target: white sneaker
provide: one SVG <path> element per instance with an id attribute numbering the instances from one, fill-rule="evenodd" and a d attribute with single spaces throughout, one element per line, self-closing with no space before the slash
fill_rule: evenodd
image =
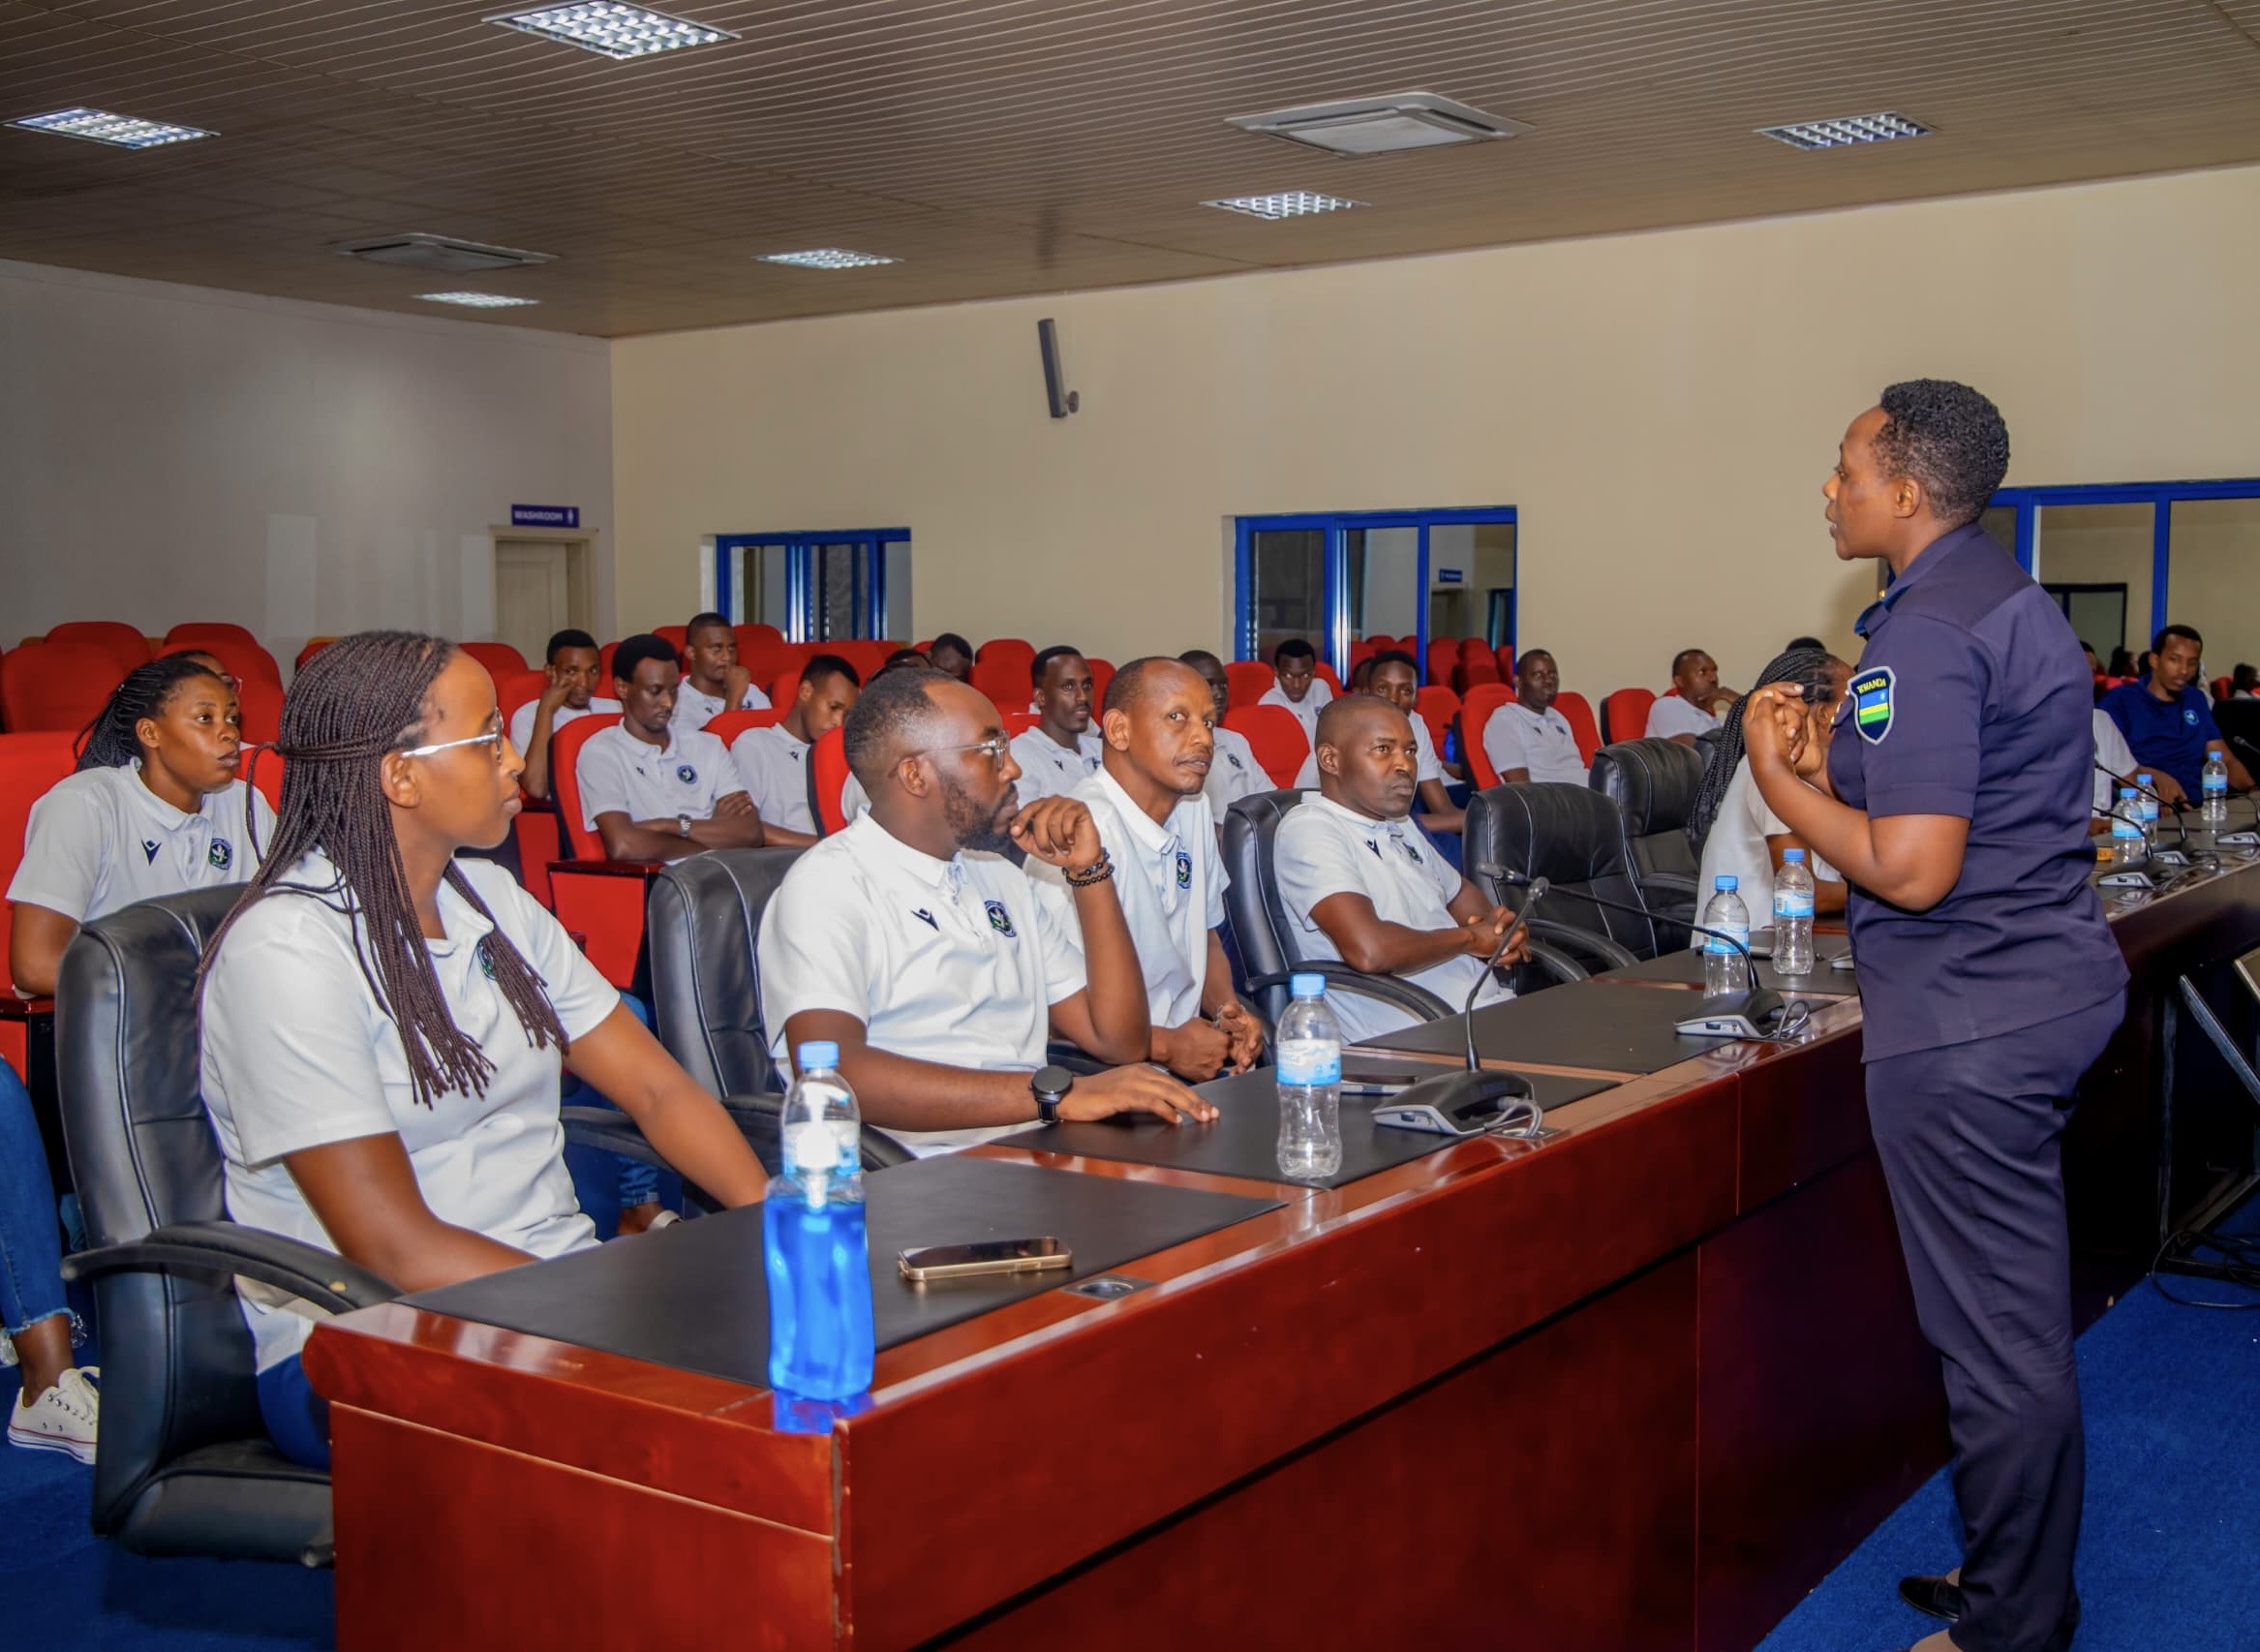
<path id="1" fill-rule="evenodd" d="M 17 1358 L 12 1339 L 4 1331 L 0 1331 L 0 1368 L 9 1368 L 17 1365 Z"/>
<path id="2" fill-rule="evenodd" d="M 95 1460 L 99 1407 L 99 1367 L 66 1369 L 57 1383 L 27 1407 L 19 1401 L 11 1405 L 7 1438 L 13 1446 L 66 1453 L 81 1463 L 91 1464 Z"/>

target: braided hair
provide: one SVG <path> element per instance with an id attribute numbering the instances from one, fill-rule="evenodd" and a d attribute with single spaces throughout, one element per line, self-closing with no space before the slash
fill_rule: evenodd
<path id="1" fill-rule="evenodd" d="M 1726 794 L 1745 752 L 1743 726 L 1748 695 L 1729 709 L 1712 750 L 1686 829 L 1698 857 Z M 1824 703 L 1832 687 L 1832 668 L 1842 663 L 1824 649 L 1793 648 L 1775 658 L 1759 675 L 1751 691 L 1770 685 L 1790 683 L 1802 688 L 1807 703 Z"/>
<path id="2" fill-rule="evenodd" d="M 276 839 L 249 888 L 213 937 L 199 968 L 199 987 L 229 929 L 270 892 L 306 896 L 359 921 L 353 927 L 354 954 L 374 996 L 400 1032 L 415 1101 L 429 1108 L 442 1092 L 483 1095 L 495 1063 L 452 1021 L 416 915 L 381 776 L 383 757 L 421 743 L 433 684 L 458 652 L 452 643 L 417 632 L 377 631 L 343 637 L 308 660 L 286 699 L 277 750 L 287 762 Z M 498 925 L 481 942 L 487 965 L 534 1048 L 565 1048 L 565 1035 L 542 982 Z M 300 858 L 318 848 L 337 869 L 337 882 L 324 886 L 287 881 Z M 450 862 L 444 880 L 470 906 L 492 924 L 494 918 L 459 867 Z"/>
<path id="3" fill-rule="evenodd" d="M 182 684 L 195 677 L 217 677 L 208 664 L 190 654 L 172 654 L 133 668 L 111 691 L 100 713 L 81 731 L 76 742 L 76 771 L 127 766 L 141 756 L 141 747 L 136 728 L 140 719 L 158 718 Z"/>

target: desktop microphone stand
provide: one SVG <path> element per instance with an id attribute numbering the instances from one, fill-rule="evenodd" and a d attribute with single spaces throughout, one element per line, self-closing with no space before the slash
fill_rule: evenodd
<path id="1" fill-rule="evenodd" d="M 1532 882 L 1530 898 L 1507 928 L 1464 999 L 1461 1012 L 1465 1044 L 1465 1067 L 1418 1081 L 1374 1109 L 1375 1123 L 1455 1137 L 1486 1132 L 1531 1140 L 1544 1137 L 1543 1114 L 1529 1079 L 1516 1072 L 1481 1068 L 1471 1018 L 1476 998 L 1548 886 L 1543 878 Z"/>

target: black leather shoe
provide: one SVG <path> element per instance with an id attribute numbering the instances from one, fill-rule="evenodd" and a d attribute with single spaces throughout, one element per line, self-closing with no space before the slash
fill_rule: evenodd
<path id="1" fill-rule="evenodd" d="M 1943 1576 L 1914 1576 L 1902 1578 L 1897 1589 L 1901 1599 L 1918 1611 L 1950 1623 L 1958 1621 L 1964 1613 L 1965 1602 L 1960 1586 Z"/>

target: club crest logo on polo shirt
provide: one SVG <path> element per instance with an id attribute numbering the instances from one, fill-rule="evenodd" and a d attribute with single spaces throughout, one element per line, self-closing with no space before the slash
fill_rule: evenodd
<path id="1" fill-rule="evenodd" d="M 988 900 L 984 904 L 989 923 L 995 932 L 1006 937 L 1015 937 L 1017 933 L 1008 910 L 1002 902 L 994 900 Z"/>
<path id="2" fill-rule="evenodd" d="M 1878 667 L 1856 673 L 1848 685 L 1848 697 L 1853 708 L 1851 715 L 1854 726 L 1861 738 L 1872 745 L 1881 744 L 1893 722 L 1895 676 L 1891 667 Z"/>
<path id="3" fill-rule="evenodd" d="M 1225 752 L 1226 759 L 1236 771 L 1244 771 L 1244 767 L 1235 753 Z"/>
<path id="4" fill-rule="evenodd" d="M 144 849 L 147 863 L 153 864 L 162 846 L 159 841 L 150 840 L 141 840 L 141 845 Z"/>
<path id="5" fill-rule="evenodd" d="M 676 776 L 679 781 L 687 785 L 696 784 L 698 777 L 695 767 L 687 762 L 677 765 Z"/>
<path id="6" fill-rule="evenodd" d="M 210 866 L 224 872 L 231 868 L 232 858 L 231 844 L 225 839 L 214 839 L 208 846 L 207 859 Z"/>
<path id="7" fill-rule="evenodd" d="M 1192 863 L 1188 852 L 1179 850 L 1175 859 L 1176 887 L 1181 890 L 1188 890 L 1191 882 Z"/>
<path id="8" fill-rule="evenodd" d="M 2198 713 L 2194 708 L 2185 706 L 2183 710 L 2183 719 L 2186 725 L 2195 726 L 2199 719 Z"/>
<path id="9" fill-rule="evenodd" d="M 489 940 L 482 939 L 477 947 L 475 955 L 477 964 L 482 975 L 490 982 L 497 981 L 497 970 L 491 954 Z"/>

